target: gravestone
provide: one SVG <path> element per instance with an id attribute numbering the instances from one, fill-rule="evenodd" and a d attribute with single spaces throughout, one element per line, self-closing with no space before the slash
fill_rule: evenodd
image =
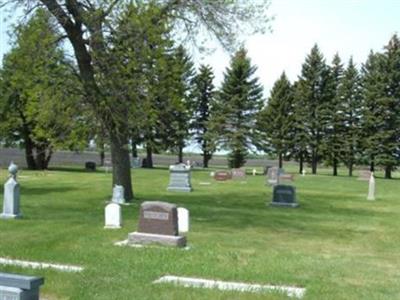
<path id="1" fill-rule="evenodd" d="M 372 171 L 370 176 L 369 183 L 369 189 L 368 193 L 367 200 L 375 200 L 375 180 L 373 172 Z"/>
<path id="2" fill-rule="evenodd" d="M 106 173 L 110 172 L 110 171 L 112 168 L 112 161 L 109 159 L 105 159 L 104 162 L 104 168 Z"/>
<path id="3" fill-rule="evenodd" d="M 42 277 L 27 276 L 15 274 L 4 273 L 0 273 L 0 300 L 39 300 L 39 290 L 40 286 L 44 284 L 44 278 Z"/>
<path id="4" fill-rule="evenodd" d="M 170 166 L 170 181 L 167 190 L 170 191 L 192 192 L 191 179 L 191 167 L 184 164 L 177 164 L 175 165 Z"/>
<path id="5" fill-rule="evenodd" d="M 358 174 L 359 174 L 358 180 L 365 181 L 369 181 L 371 176 L 371 171 L 365 170 L 360 170 Z"/>
<path id="6" fill-rule="evenodd" d="M 176 205 L 165 202 L 155 201 L 148 201 L 141 204 L 138 231 L 128 234 L 128 244 L 153 244 L 153 243 L 170 246 L 183 247 L 186 245 L 186 237 L 178 235 L 178 214 Z"/>
<path id="7" fill-rule="evenodd" d="M 274 206 L 293 207 L 297 207 L 300 205 L 297 203 L 296 196 L 296 189 L 294 186 L 288 185 L 283 185 L 279 184 L 279 185 L 274 186 L 273 193 L 273 199 L 271 204 L 270 205 Z"/>
<path id="8" fill-rule="evenodd" d="M 220 170 L 221 171 L 216 171 L 214 174 L 214 179 L 217 181 L 226 181 L 232 179 L 232 173 L 230 171 Z"/>
<path id="9" fill-rule="evenodd" d="M 181 233 L 185 233 L 189 231 L 189 211 L 185 208 L 179 207 L 178 209 L 177 207 L 178 217 L 178 231 Z"/>
<path id="10" fill-rule="evenodd" d="M 234 168 L 236 169 L 232 169 L 231 173 L 232 175 L 232 179 L 237 180 L 246 180 L 246 173 L 244 169 L 238 168 Z"/>
<path id="11" fill-rule="evenodd" d="M 141 158 L 137 157 L 133 158 L 132 159 L 131 164 L 131 168 L 141 168 L 142 165 Z"/>
<path id="12" fill-rule="evenodd" d="M 18 166 L 13 163 L 11 163 L 8 169 L 10 175 L 8 181 L 4 185 L 3 213 L 0 216 L 0 218 L 7 219 L 13 219 L 21 217 L 20 208 L 20 189 L 19 184 L 16 179 L 18 170 Z"/>
<path id="13" fill-rule="evenodd" d="M 125 203 L 124 194 L 124 187 L 120 185 L 115 185 L 113 189 L 112 202 L 116 203 L 123 204 Z"/>
<path id="14" fill-rule="evenodd" d="M 276 167 L 269 167 L 267 173 L 267 182 L 269 185 L 273 185 L 273 186 L 278 184 L 279 182 L 279 169 Z"/>
<path id="15" fill-rule="evenodd" d="M 105 208 L 105 224 L 104 228 L 109 229 L 117 229 L 121 228 L 122 221 L 121 212 L 121 207 L 119 204 L 115 203 L 109 203 Z"/>
<path id="16" fill-rule="evenodd" d="M 96 171 L 96 163 L 92 161 L 87 161 L 85 164 L 85 170 L 88 171 Z"/>
<path id="17" fill-rule="evenodd" d="M 266 165 L 268 166 L 265 166 L 263 171 L 263 175 L 267 175 L 268 174 L 268 170 L 274 166 Z"/>

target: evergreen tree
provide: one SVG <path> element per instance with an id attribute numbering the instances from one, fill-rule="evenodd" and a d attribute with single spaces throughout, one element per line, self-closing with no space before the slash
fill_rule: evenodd
<path id="1" fill-rule="evenodd" d="M 352 176 L 353 171 L 353 167 L 356 161 L 357 154 L 359 153 L 361 141 L 360 139 L 361 129 L 362 105 L 362 94 L 360 77 L 351 57 L 349 61 L 347 68 L 344 73 L 338 89 L 338 95 L 340 100 L 338 112 L 336 112 L 342 124 L 341 136 L 343 143 L 342 147 L 343 149 L 343 159 L 349 170 L 349 176 Z"/>
<path id="2" fill-rule="evenodd" d="M 279 168 L 283 168 L 283 156 L 287 156 L 290 149 L 291 140 L 293 136 L 294 126 L 294 96 L 293 89 L 285 73 L 283 73 L 275 83 L 272 89 L 270 98 L 268 99 L 267 106 L 259 113 L 258 124 L 260 131 L 266 135 L 267 145 L 272 146 L 272 150 L 278 155 L 279 161 Z M 263 147 L 264 152 L 268 152 L 269 148 Z"/>
<path id="3" fill-rule="evenodd" d="M 230 66 L 225 73 L 221 89 L 219 93 L 217 107 L 218 111 L 218 115 L 213 122 L 217 129 L 222 147 L 230 150 L 229 157 L 229 167 L 238 168 L 244 165 L 249 150 L 254 148 L 257 144 L 259 140 L 255 126 L 257 113 L 261 109 L 263 101 L 263 88 L 258 82 L 258 78 L 254 76 L 257 67 L 251 65 L 251 61 L 247 56 L 247 51 L 243 48 L 236 52 L 231 61 Z"/>
<path id="4" fill-rule="evenodd" d="M 339 107 L 341 100 L 338 92 L 340 88 L 344 70 L 344 67 L 338 54 L 335 54 L 332 62 L 332 66 L 330 69 L 330 78 L 331 82 L 330 86 L 332 95 L 329 99 L 330 101 L 326 104 L 330 113 L 327 114 L 325 134 L 323 140 L 323 150 L 324 156 L 328 163 L 332 165 L 333 169 L 333 176 L 337 176 L 338 172 L 338 167 L 341 157 L 343 147 L 342 128 L 342 121 L 339 115 Z"/>
<path id="5" fill-rule="evenodd" d="M 193 120 L 191 126 L 193 130 L 194 138 L 200 146 L 202 150 L 203 162 L 203 167 L 208 169 L 208 163 L 211 158 L 213 153 L 215 150 L 215 144 L 210 131 L 210 126 L 209 122 L 212 117 L 212 109 L 215 93 L 213 82 L 214 78 L 212 67 L 210 66 L 201 65 L 198 74 L 194 79 L 194 85 L 192 97 L 193 115 Z"/>
<path id="6" fill-rule="evenodd" d="M 380 131 L 384 123 L 381 100 L 384 96 L 384 89 L 385 85 L 384 81 L 383 58 L 383 54 L 375 53 L 371 51 L 365 63 L 362 67 L 362 93 L 363 97 L 362 124 L 362 130 L 361 134 L 362 140 L 362 148 L 367 157 L 370 164 L 370 171 L 375 171 L 375 164 L 380 142 L 379 135 L 380 137 Z"/>
<path id="7" fill-rule="evenodd" d="M 316 44 L 312 49 L 310 54 L 306 58 L 305 62 L 302 67 L 301 75 L 299 79 L 299 96 L 304 105 L 307 114 L 303 119 L 305 128 L 304 128 L 308 135 L 308 139 L 311 155 L 312 174 L 316 174 L 318 161 L 321 159 L 321 152 L 322 140 L 327 127 L 327 121 L 329 113 L 329 103 L 332 96 L 332 93 L 329 67 L 326 64 L 322 54 Z"/>

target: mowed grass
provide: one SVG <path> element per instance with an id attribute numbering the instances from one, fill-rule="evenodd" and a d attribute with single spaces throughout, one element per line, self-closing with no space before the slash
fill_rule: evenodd
<path id="1" fill-rule="evenodd" d="M 400 299 L 400 179 L 386 180 L 377 177 L 377 201 L 366 201 L 368 183 L 344 176 L 335 177 L 329 176 L 329 170 L 321 170 L 322 175 L 296 176 L 295 184 L 300 207 L 296 209 L 270 207 L 266 205 L 272 199 L 272 188 L 265 185 L 265 176 L 247 176 L 246 184 L 237 181 L 215 182 L 209 175 L 209 171 L 195 170 L 192 174 L 193 193 L 174 193 L 166 191 L 169 177 L 168 169 L 132 170 L 135 198 L 133 206 L 123 206 L 123 228 L 119 230 L 104 230 L 104 206 L 111 197 L 111 175 L 103 172 L 88 173 L 77 169 L 41 172 L 21 171 L 20 175 L 22 211 L 24 218 L 19 220 L 0 220 L 0 257 L 34 261 L 79 265 L 86 269 L 80 273 L 67 273 L 51 270 L 35 270 L 27 268 L 0 266 L 0 271 L 45 276 L 45 284 L 40 291 L 44 299 L 231 299 L 287 299 L 287 295 L 276 293 L 255 294 L 179 287 L 168 284 L 151 284 L 164 274 L 253 283 L 299 286 L 307 289 L 305 299 Z M 191 231 L 187 234 L 190 250 L 157 247 L 135 248 L 114 246 L 113 243 L 127 238 L 128 233 L 136 230 L 140 203 L 149 200 L 160 200 L 175 203 L 190 210 Z M 5 181 L 7 173 L 3 169 L 0 173 L 1 182 Z M 212 185 L 199 185 L 209 181 Z"/>

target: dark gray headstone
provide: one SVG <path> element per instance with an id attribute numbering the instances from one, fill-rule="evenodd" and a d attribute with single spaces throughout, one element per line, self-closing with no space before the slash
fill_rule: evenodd
<path id="1" fill-rule="evenodd" d="M 271 204 L 273 206 L 298 207 L 299 205 L 296 199 L 296 189 L 294 186 L 288 185 L 275 185 L 273 191 L 273 200 Z"/>
<path id="2" fill-rule="evenodd" d="M 184 164 L 178 164 L 170 166 L 170 181 L 167 190 L 170 191 L 175 191 L 190 192 L 192 191 L 191 180 L 191 171 L 190 166 L 188 166 Z"/>
<path id="3" fill-rule="evenodd" d="M 96 163 L 92 161 L 89 161 L 85 163 L 85 170 L 88 171 L 96 171 Z"/>
<path id="4" fill-rule="evenodd" d="M 40 286 L 44 284 L 44 278 L 42 277 L 27 276 L 15 274 L 4 273 L 0 273 L 0 300 L 39 300 L 39 290 Z"/>

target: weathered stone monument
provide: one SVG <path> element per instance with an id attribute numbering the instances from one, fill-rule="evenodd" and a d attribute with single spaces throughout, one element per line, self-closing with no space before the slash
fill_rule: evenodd
<path id="1" fill-rule="evenodd" d="M 133 158 L 132 159 L 131 164 L 131 168 L 141 168 L 142 164 L 141 158 L 137 157 Z"/>
<path id="2" fill-rule="evenodd" d="M 232 175 L 232 179 L 236 180 L 240 180 L 241 181 L 246 180 L 246 173 L 244 169 L 240 168 L 235 168 L 237 169 L 232 169 L 231 173 Z"/>
<path id="3" fill-rule="evenodd" d="M 279 182 L 279 169 L 276 167 L 269 167 L 267 171 L 267 182 L 268 184 L 273 186 L 278 184 Z"/>
<path id="4" fill-rule="evenodd" d="M 189 211 L 185 208 L 179 207 L 177 208 L 178 216 L 178 229 L 179 233 L 185 233 L 189 231 Z"/>
<path id="5" fill-rule="evenodd" d="M 92 161 L 87 161 L 85 164 L 85 170 L 88 171 L 96 171 L 96 163 Z"/>
<path id="6" fill-rule="evenodd" d="M 296 189 L 294 186 L 288 185 L 279 185 L 281 184 L 274 186 L 273 191 L 273 198 L 272 203 L 269 204 L 272 206 L 295 207 L 299 206 L 296 199 Z"/>
<path id="7" fill-rule="evenodd" d="M 113 189 L 112 202 L 120 204 L 124 204 L 125 203 L 124 194 L 124 187 L 121 185 L 115 185 Z"/>
<path id="8" fill-rule="evenodd" d="M 369 182 L 369 189 L 368 193 L 367 200 L 375 200 L 375 180 L 373 172 L 371 172 Z"/>
<path id="9" fill-rule="evenodd" d="M 170 181 L 167 190 L 170 191 L 192 192 L 191 179 L 191 167 L 184 164 L 177 164 L 175 165 L 171 165 L 170 168 Z"/>
<path id="10" fill-rule="evenodd" d="M 104 228 L 107 229 L 117 229 L 121 228 L 122 220 L 121 210 L 121 206 L 119 204 L 115 203 L 109 203 L 105 208 L 105 224 Z"/>
<path id="11" fill-rule="evenodd" d="M 157 201 L 150 201 L 142 203 L 140 210 L 139 224 L 137 232 L 130 233 L 128 236 L 128 244 L 158 244 L 179 247 L 184 247 L 186 244 L 186 237 L 182 236 L 179 236 L 178 219 L 178 214 L 176 205 L 170 203 Z"/>
<path id="12" fill-rule="evenodd" d="M 215 172 L 214 173 L 214 179 L 217 181 L 226 181 L 232 179 L 232 173 L 230 171 L 220 170 Z"/>
<path id="13" fill-rule="evenodd" d="M 9 178 L 4 185 L 3 213 L 0 216 L 0 218 L 7 219 L 12 219 L 19 218 L 22 216 L 20 212 L 20 189 L 19 184 L 16 179 L 18 170 L 18 167 L 12 161 L 8 169 L 10 174 Z"/>
<path id="14" fill-rule="evenodd" d="M 44 284 L 44 278 L 42 277 L 26 276 L 14 274 L 4 273 L 0 273 L 0 300 L 39 300 L 39 290 L 40 286 Z"/>

